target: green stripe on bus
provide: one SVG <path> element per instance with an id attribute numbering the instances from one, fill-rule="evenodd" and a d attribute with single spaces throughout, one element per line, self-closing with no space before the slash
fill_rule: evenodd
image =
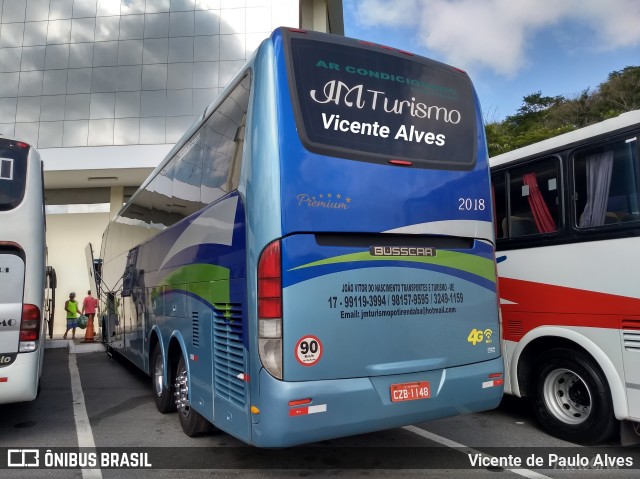
<path id="1" fill-rule="evenodd" d="M 290 271 L 307 268 L 326 265 L 350 262 L 375 261 L 398 261 L 437 265 L 460 270 L 473 274 L 493 282 L 496 282 L 495 268 L 492 260 L 475 255 L 465 253 L 439 250 L 436 257 L 424 257 L 373 256 L 368 252 L 353 253 L 325 259 L 305 264 L 291 269 Z"/>
<path id="2" fill-rule="evenodd" d="M 175 270 L 165 277 L 161 286 L 170 286 L 172 289 L 185 291 L 197 296 L 214 305 L 219 309 L 225 309 L 222 305 L 230 303 L 230 293 L 229 288 L 230 270 L 224 267 L 208 264 L 196 264 L 181 267 Z"/>

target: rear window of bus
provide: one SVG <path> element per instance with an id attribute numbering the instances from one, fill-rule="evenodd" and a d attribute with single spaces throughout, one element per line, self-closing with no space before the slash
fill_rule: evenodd
<path id="1" fill-rule="evenodd" d="M 384 163 L 390 160 L 405 160 L 423 168 L 472 169 L 476 160 L 476 124 L 475 101 L 471 83 L 467 75 L 446 65 L 425 58 L 397 52 L 388 53 L 376 46 L 346 44 L 349 40 L 319 41 L 290 36 L 288 66 L 292 86 L 291 91 L 299 135 L 306 148 L 318 153 L 364 161 Z"/>
<path id="2" fill-rule="evenodd" d="M 5 139 L 0 139 L 0 211 L 5 211 L 10 210 L 16 207 L 21 203 L 24 196 L 26 179 L 26 164 L 28 148 L 21 148 L 17 146 L 15 142 L 9 141 Z"/>

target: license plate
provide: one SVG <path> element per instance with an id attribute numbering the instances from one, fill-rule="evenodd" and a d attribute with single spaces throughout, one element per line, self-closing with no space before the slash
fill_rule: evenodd
<path id="1" fill-rule="evenodd" d="M 399 402 L 415 400 L 426 399 L 430 397 L 430 387 L 429 382 L 425 381 L 417 382 L 397 384 L 390 385 L 391 402 Z"/>

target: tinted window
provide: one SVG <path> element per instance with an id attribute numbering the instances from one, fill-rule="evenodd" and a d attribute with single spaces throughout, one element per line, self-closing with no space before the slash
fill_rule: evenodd
<path id="1" fill-rule="evenodd" d="M 499 226 L 502 230 L 500 237 L 516 237 L 554 232 L 558 230 L 560 205 L 559 199 L 560 187 L 560 179 L 557 159 L 549 158 L 527 165 L 514 168 L 508 171 L 508 182 L 509 213 Z"/>
<path id="2" fill-rule="evenodd" d="M 247 75 L 176 154 L 149 183 L 144 190 L 139 191 L 118 220 L 119 222 L 148 228 L 150 236 L 194 213 L 228 193 L 237 189 L 244 141 L 244 131 L 250 91 L 250 76 Z"/>
<path id="3" fill-rule="evenodd" d="M 494 211 L 495 217 L 494 219 L 495 235 L 497 239 L 508 238 L 507 213 L 506 195 L 504 173 L 501 173 L 492 177 L 492 184 L 493 190 L 492 192 L 494 200 Z"/>
<path id="4" fill-rule="evenodd" d="M 0 211 L 6 211 L 17 207 L 21 202 L 24 196 L 26 180 L 27 166 L 28 147 L 19 147 L 16 142 L 4 139 L 0 139 Z"/>
<path id="5" fill-rule="evenodd" d="M 379 48 L 361 47 L 339 43 L 329 43 L 295 37 L 290 40 L 290 72 L 293 76 L 293 95 L 299 134 L 306 148 L 316 152 L 365 161 L 384 162 L 390 159 L 402 159 L 412 161 L 416 166 L 463 169 L 471 168 L 475 164 L 476 142 L 476 116 L 473 88 L 467 75 L 448 66 L 421 57 L 385 52 Z"/>
<path id="6" fill-rule="evenodd" d="M 227 193 L 237 189 L 244 142 L 244 131 L 249 100 L 250 86 L 250 77 L 246 75 L 240 83 L 208 119 L 203 127 L 205 137 L 204 156 L 202 176 L 201 200 L 203 204 L 208 204 Z"/>
<path id="7" fill-rule="evenodd" d="M 637 151 L 637 138 L 632 137 L 576 151 L 573 156 L 574 190 L 574 217 L 578 228 L 588 228 L 613 225 L 640 220 L 640 207 L 638 181 L 639 177 Z"/>

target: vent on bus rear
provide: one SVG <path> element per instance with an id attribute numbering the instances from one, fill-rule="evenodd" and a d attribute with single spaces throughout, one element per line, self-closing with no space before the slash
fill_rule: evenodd
<path id="1" fill-rule="evenodd" d="M 640 320 L 636 319 L 622 319 L 623 338 L 624 346 L 626 351 L 631 351 L 640 352 Z"/>
<path id="2" fill-rule="evenodd" d="M 199 314 L 196 310 L 196 312 L 192 312 L 192 345 L 195 347 L 199 347 L 200 339 L 200 329 L 199 318 Z"/>
<path id="3" fill-rule="evenodd" d="M 522 321 L 516 320 L 510 320 L 506 322 L 505 328 L 507 334 L 506 336 L 510 339 L 516 341 L 520 340 L 524 334 L 524 329 Z"/>
<path id="4" fill-rule="evenodd" d="M 242 318 L 242 309 L 240 304 L 219 304 L 214 304 L 214 348 L 215 390 L 218 395 L 240 406 L 246 405 L 245 379 L 246 372 L 243 343 Z"/>

